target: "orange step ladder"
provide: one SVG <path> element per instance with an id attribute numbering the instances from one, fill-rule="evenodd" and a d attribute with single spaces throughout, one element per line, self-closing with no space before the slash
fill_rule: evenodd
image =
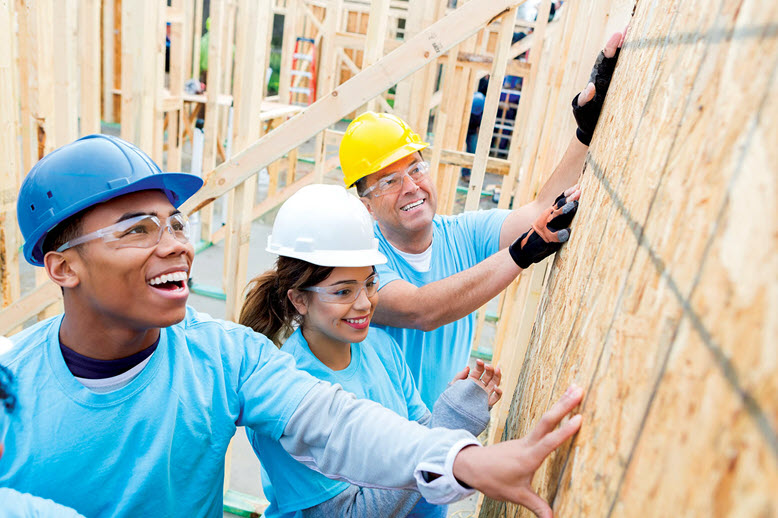
<path id="1" fill-rule="evenodd" d="M 289 103 L 292 104 L 306 106 L 312 104 L 316 99 L 316 84 L 317 80 L 316 65 L 316 45 L 314 39 L 301 37 L 297 37 L 292 58 L 291 71 L 291 84 L 289 90 L 290 96 Z"/>

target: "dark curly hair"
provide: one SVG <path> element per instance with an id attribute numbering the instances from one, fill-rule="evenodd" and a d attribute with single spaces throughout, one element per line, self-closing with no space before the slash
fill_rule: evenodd
<path id="1" fill-rule="evenodd" d="M 14 410 L 16 403 L 16 398 L 13 393 L 11 388 L 14 380 L 13 375 L 10 370 L 0 364 L 0 403 L 8 414 Z"/>

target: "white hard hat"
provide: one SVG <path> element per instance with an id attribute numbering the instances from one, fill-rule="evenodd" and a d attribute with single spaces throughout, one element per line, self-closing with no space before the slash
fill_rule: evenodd
<path id="1" fill-rule="evenodd" d="M 2 354 L 9 351 L 13 348 L 13 343 L 9 338 L 2 336 L 0 336 L 0 354 Z"/>
<path id="2" fill-rule="evenodd" d="M 278 255 L 296 258 L 321 266 L 346 267 L 369 266 L 386 263 L 387 259 L 378 249 L 378 241 L 374 235 L 372 218 L 362 203 L 341 186 L 316 184 L 304 187 L 288 199 L 281 207 L 274 221 L 272 233 L 268 238 L 267 251 Z"/>

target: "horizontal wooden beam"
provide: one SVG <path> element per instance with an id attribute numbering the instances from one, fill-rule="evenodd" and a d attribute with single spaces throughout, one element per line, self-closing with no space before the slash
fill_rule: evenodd
<path id="1" fill-rule="evenodd" d="M 274 131 L 266 135 L 232 158 L 207 174 L 204 187 L 182 206 L 184 213 L 191 213 L 210 203 L 236 186 L 261 169 L 380 94 L 470 36 L 500 14 L 521 2 L 521 0 L 481 0 L 466 3 L 412 38 L 403 45 L 337 88 Z"/>
<path id="2" fill-rule="evenodd" d="M 457 63 L 463 66 L 469 67 L 473 69 L 481 69 L 485 71 L 490 72 L 492 68 L 493 56 L 462 52 L 457 53 Z M 506 74 L 521 77 L 528 77 L 532 66 L 527 62 L 511 59 L 506 66 Z M 438 57 L 438 61 L 441 65 L 445 64 L 446 55 Z"/>
<path id="3" fill-rule="evenodd" d="M 52 282 L 47 281 L 5 308 L 0 313 L 0 335 L 4 335 L 21 325 L 26 321 L 60 300 L 61 296 L 61 292 L 60 287 Z"/>

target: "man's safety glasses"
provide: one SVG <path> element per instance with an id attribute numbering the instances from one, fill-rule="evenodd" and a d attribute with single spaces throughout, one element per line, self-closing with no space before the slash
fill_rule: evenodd
<path id="1" fill-rule="evenodd" d="M 61 252 L 78 245 L 97 239 L 101 239 L 109 246 L 113 248 L 123 248 L 127 247 L 142 248 L 149 248 L 155 246 L 161 239 L 163 230 L 167 229 L 179 242 L 185 243 L 189 241 L 190 233 L 189 224 L 183 214 L 177 213 L 168 217 L 163 225 L 157 216 L 150 215 L 141 215 L 127 219 L 71 240 L 59 247 L 56 251 Z"/>
<path id="2" fill-rule="evenodd" d="M 304 291 L 309 291 L 316 292 L 320 300 L 324 302 L 335 303 L 350 303 L 355 301 L 363 289 L 369 298 L 375 295 L 379 286 L 379 278 L 375 275 L 363 282 L 356 282 L 356 281 L 341 283 L 332 286 L 322 287 L 311 287 L 303 288 Z"/>
<path id="3" fill-rule="evenodd" d="M 372 192 L 375 197 L 383 196 L 397 192 L 401 189 L 406 175 L 415 183 L 418 183 L 426 177 L 430 170 L 430 166 L 429 162 L 416 162 L 404 171 L 393 173 L 382 178 L 372 186 L 365 190 L 362 196 L 367 196 Z"/>

